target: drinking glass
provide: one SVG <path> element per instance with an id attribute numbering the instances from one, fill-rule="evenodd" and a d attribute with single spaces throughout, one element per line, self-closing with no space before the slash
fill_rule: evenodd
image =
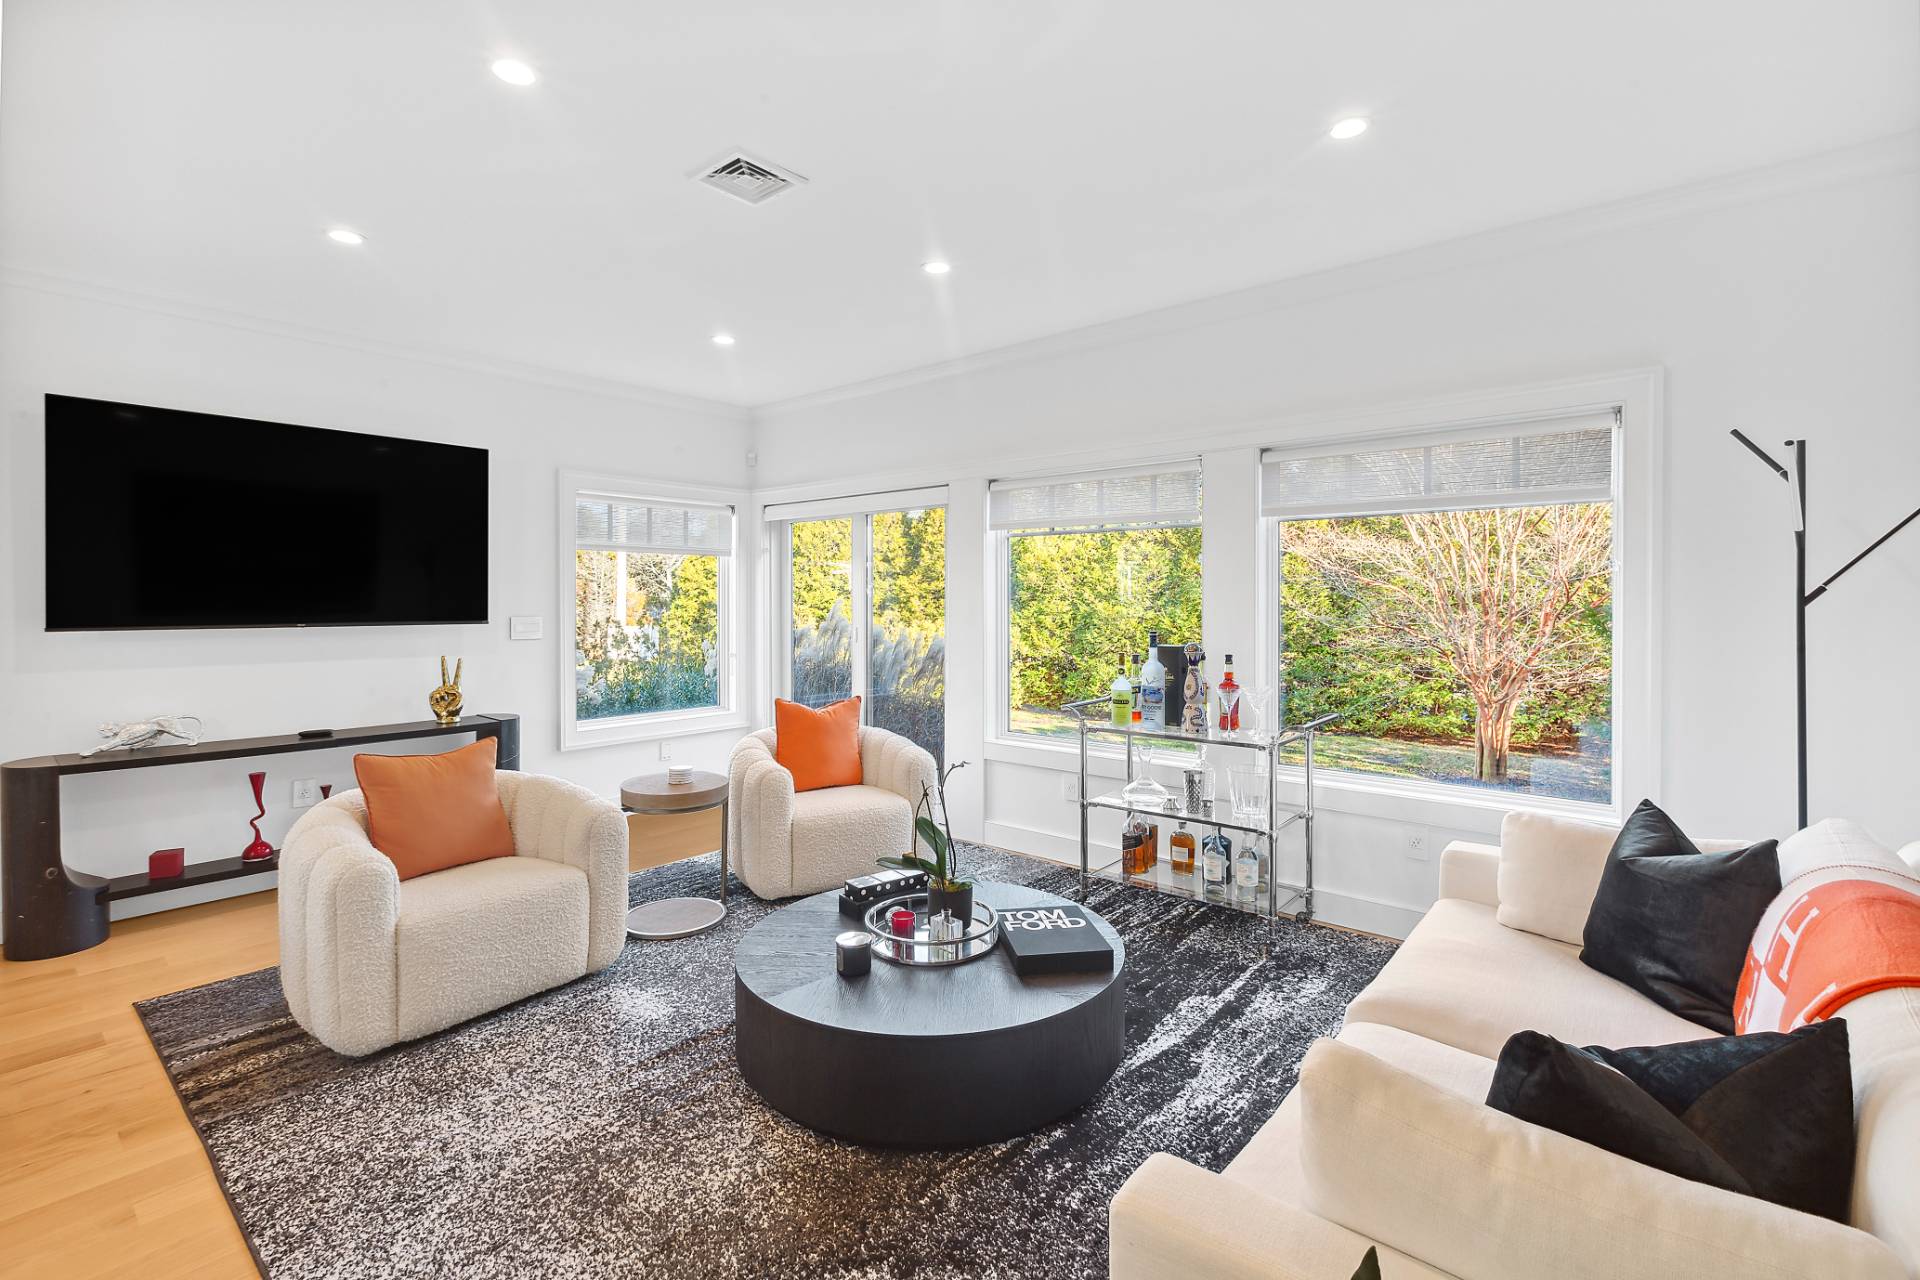
<path id="1" fill-rule="evenodd" d="M 1268 770 L 1263 764 L 1237 764 L 1230 768 L 1229 776 L 1233 814 L 1238 819 L 1263 821 L 1267 817 L 1268 801 Z"/>

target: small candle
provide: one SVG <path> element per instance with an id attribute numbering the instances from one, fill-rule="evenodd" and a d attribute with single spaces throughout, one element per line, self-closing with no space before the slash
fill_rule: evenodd
<path id="1" fill-rule="evenodd" d="M 848 931 L 836 936 L 836 970 L 841 977 L 846 978 L 861 976 L 871 972 L 871 948 L 874 938 L 864 931 Z"/>
<path id="2" fill-rule="evenodd" d="M 895 935 L 905 937 L 912 937 L 915 931 L 916 915 L 914 911 L 908 908 L 897 908 L 891 911 L 889 918 L 892 930 Z"/>

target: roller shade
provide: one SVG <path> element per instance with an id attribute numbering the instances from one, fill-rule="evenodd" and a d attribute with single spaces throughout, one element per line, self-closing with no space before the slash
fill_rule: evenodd
<path id="1" fill-rule="evenodd" d="M 1616 417 L 1610 412 L 1486 427 L 1374 444 L 1359 450 L 1267 450 L 1262 461 L 1262 510 L 1268 516 L 1293 519 L 1540 505 L 1611 500 Z"/>
<path id="2" fill-rule="evenodd" d="M 1103 528 L 1195 526 L 1201 522 L 1201 473 L 1198 459 L 1189 461 L 1021 480 L 993 481 L 989 488 L 989 524 L 992 529 Z"/>
<path id="3" fill-rule="evenodd" d="M 578 549 L 593 550 L 729 556 L 733 542 L 733 512 L 731 507 L 640 500 L 582 493 L 575 497 L 575 542 Z"/>

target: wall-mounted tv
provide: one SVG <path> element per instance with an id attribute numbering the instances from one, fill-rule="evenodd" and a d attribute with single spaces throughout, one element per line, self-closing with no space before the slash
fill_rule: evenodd
<path id="1" fill-rule="evenodd" d="M 484 449 L 48 394 L 46 401 L 46 626 L 49 631 L 482 623 L 488 616 L 488 452 Z"/>

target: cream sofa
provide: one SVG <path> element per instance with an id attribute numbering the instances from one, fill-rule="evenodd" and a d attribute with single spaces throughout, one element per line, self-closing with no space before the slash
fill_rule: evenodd
<path id="1" fill-rule="evenodd" d="M 757 897 L 773 899 L 820 892 L 874 871 L 876 857 L 906 854 L 913 848 L 913 815 L 924 788 L 936 786 L 936 766 L 931 754 L 903 736 L 870 725 L 859 728 L 862 783 L 795 793 L 792 774 L 775 760 L 775 731 L 761 730 L 744 738 L 734 747 L 729 770 L 728 840 L 741 879 Z"/>
<path id="2" fill-rule="evenodd" d="M 1440 899 L 1370 986 L 1351 1004 L 1338 1038 L 1316 1043 L 1285 1103 L 1220 1175 L 1164 1153 L 1150 1157 L 1114 1197 L 1109 1211 L 1112 1280 L 1346 1280 L 1375 1241 L 1387 1280 L 1443 1276 L 1475 1280 L 1660 1280 L 1667 1277 L 1804 1277 L 1909 1280 L 1920 1273 L 1920 989 L 1883 990 L 1846 1005 L 1855 1084 L 1858 1150 L 1850 1227 L 1656 1171 L 1483 1106 L 1496 1057 L 1510 1033 L 1534 1028 L 1575 1044 L 1646 1045 L 1712 1036 L 1579 962 L 1579 933 L 1615 829 L 1516 816 L 1503 827 L 1501 847 L 1454 843 L 1441 856 Z M 1836 838 L 1824 823 L 1793 839 Z"/>
<path id="3" fill-rule="evenodd" d="M 611 965 L 624 946 L 627 903 L 627 823 L 617 805 L 560 779 L 500 770 L 495 777 L 513 836 L 516 855 L 474 862 L 401 881 L 391 860 L 371 845 L 363 795 L 355 789 L 322 801 L 294 824 L 281 852 L 278 899 L 282 986 L 295 1021 L 330 1049 L 355 1057 L 435 1032 Z"/>

